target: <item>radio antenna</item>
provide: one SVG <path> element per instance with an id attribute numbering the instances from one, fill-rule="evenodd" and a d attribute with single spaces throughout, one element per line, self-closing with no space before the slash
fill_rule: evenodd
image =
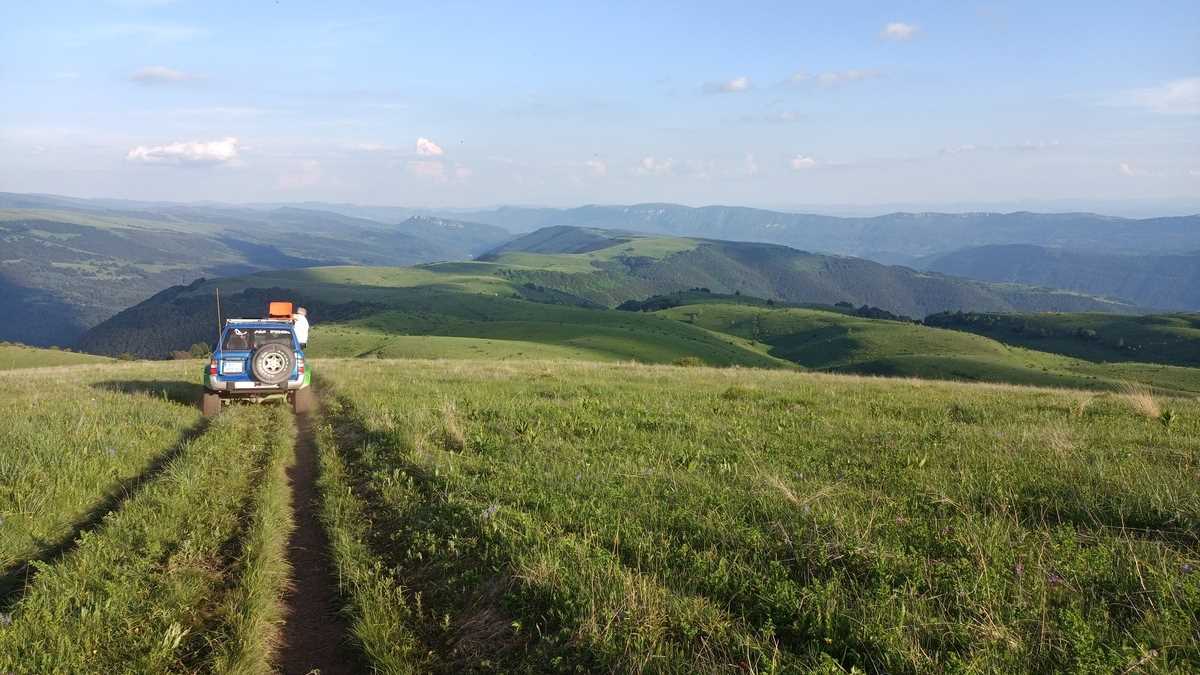
<path id="1" fill-rule="evenodd" d="M 223 325 L 221 313 L 219 287 L 215 288 L 217 320 L 218 324 L 217 339 L 219 343 Z"/>

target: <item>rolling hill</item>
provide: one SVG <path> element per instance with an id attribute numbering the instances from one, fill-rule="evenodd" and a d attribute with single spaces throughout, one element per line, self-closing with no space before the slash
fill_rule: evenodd
<path id="1" fill-rule="evenodd" d="M 1008 344 L 1067 355 L 1092 361 L 1123 362 L 1141 361 L 1193 367 L 1200 367 L 1200 314 L 1164 314 L 1127 316 L 1099 313 L 996 314 L 969 312 L 952 312 L 926 317 L 926 324 L 974 333 Z"/>
<path id="2" fill-rule="evenodd" d="M 258 209 L 215 206 L 104 203 L 31 195 L 0 194 L 0 309 L 9 320 L 0 328 L 0 338 L 38 345 L 72 344 L 86 329 L 169 286 L 203 276 L 227 276 L 268 269 L 282 269 L 335 264 L 376 264 L 399 265 L 470 257 L 509 237 L 506 231 L 490 226 L 423 216 L 389 224 L 331 213 L 294 208 Z"/>
<path id="3" fill-rule="evenodd" d="M 113 361 L 106 357 L 60 350 L 31 348 L 27 346 L 0 342 L 0 371 L 27 368 L 33 368 L 108 363 Z"/>
<path id="4" fill-rule="evenodd" d="M 511 262 L 440 263 L 410 268 L 331 267 L 261 273 L 174 287 L 88 331 L 80 345 L 90 352 L 162 357 L 198 342 L 212 341 L 215 325 L 213 290 L 219 286 L 226 315 L 259 315 L 270 299 L 290 298 L 308 307 L 315 326 L 310 351 L 312 357 L 531 359 L 687 363 L 764 368 L 800 369 L 1100 389 L 1118 389 L 1124 380 L 1144 382 L 1164 393 L 1200 392 L 1200 370 L 1134 363 L 1102 366 L 1077 359 L 1009 346 L 988 338 L 902 321 L 873 318 L 887 315 L 876 308 L 792 307 L 776 301 L 697 290 L 679 295 L 680 301 L 658 311 L 613 311 L 575 292 L 590 290 L 578 283 L 568 292 L 528 281 L 523 272 L 532 269 Z M 496 258 L 546 256 L 542 264 L 561 268 L 550 275 L 587 276 L 595 273 L 568 270 L 611 256 L 610 247 L 576 254 L 537 254 L 511 250 L 492 254 Z M 630 239 L 642 253 L 680 245 L 679 240 Z M 568 232 L 559 244 L 589 248 L 595 233 Z M 645 307 L 654 303 L 625 303 Z"/>
<path id="5" fill-rule="evenodd" d="M 594 360 L 634 360 L 667 363 L 692 355 L 710 364 L 779 367 L 791 364 L 746 348 L 731 338 L 664 318 L 580 307 L 552 292 L 519 286 L 501 278 L 432 271 L 424 268 L 335 267 L 265 273 L 230 279 L 201 282 L 169 289 L 97 326 L 85 335 L 80 345 L 89 352 L 161 358 L 197 342 L 211 342 L 216 321 L 213 289 L 220 286 L 225 316 L 259 316 L 269 299 L 290 298 L 306 306 L 314 322 L 313 356 L 407 356 L 430 352 L 429 342 L 408 340 L 406 336 L 439 336 L 461 339 L 441 341 L 446 348 L 484 350 L 481 355 L 541 358 L 564 356 Z"/>
<path id="6" fill-rule="evenodd" d="M 859 258 L 815 254 L 777 245 L 647 235 L 589 228 L 550 227 L 519 237 L 482 256 L 478 260 L 504 265 L 503 275 L 512 280 L 555 288 L 611 307 L 625 300 L 701 286 L 720 293 L 736 293 L 797 303 L 848 303 L 876 306 L 893 313 L 916 317 L 951 309 L 973 308 L 978 311 L 1135 311 L 1128 303 L 1069 292 L 1010 284 L 992 284 L 881 264 Z"/>
<path id="7" fill-rule="evenodd" d="M 1083 389 L 1120 389 L 1126 381 L 1147 383 L 1166 393 L 1200 394 L 1200 370 L 1190 367 L 1130 362 L 1101 364 L 1081 358 L 1009 345 L 978 335 L 908 322 L 865 318 L 827 309 L 782 307 L 742 303 L 740 298 L 715 298 L 702 302 L 686 303 L 653 313 L 747 340 L 771 356 L 791 361 L 807 369 L 875 375 L 1009 383 L 1042 386 L 1064 386 Z M 1200 345 L 1200 330 L 1191 340 L 1193 350 Z"/>
<path id="8" fill-rule="evenodd" d="M 1155 254 L 1110 253 L 1052 248 L 1021 244 L 969 248 L 925 259 L 916 264 L 921 269 L 993 282 L 1028 284 L 1073 290 L 1086 293 L 1124 298 L 1141 307 L 1171 310 L 1200 310 L 1200 252 Z"/>

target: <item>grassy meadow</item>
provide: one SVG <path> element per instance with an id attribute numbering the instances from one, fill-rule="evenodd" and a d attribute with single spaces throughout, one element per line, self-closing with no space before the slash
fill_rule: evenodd
<path id="1" fill-rule="evenodd" d="M 1200 369 L 1162 363 L 1102 363 L 1068 355 L 1010 345 L 985 336 L 906 322 L 864 318 L 822 309 L 770 307 L 752 303 L 710 302 L 677 306 L 654 313 L 713 331 L 738 337 L 765 354 L 817 370 L 891 376 L 1006 383 L 1088 389 L 1120 390 L 1127 381 L 1140 382 L 1166 394 L 1193 395 L 1200 392 Z M 1191 339 L 1193 349 L 1200 345 L 1193 336 L 1181 332 L 1177 340 Z M 1116 321 L 1133 323 L 1133 319 L 1106 314 Z"/>
<path id="2" fill-rule="evenodd" d="M 348 628 L 343 638 L 365 667 L 385 673 L 468 672 L 1194 672 L 1200 662 L 1200 402 L 1151 394 L 1144 386 L 1109 392 L 891 379 L 772 370 L 529 359 L 542 345 L 530 343 L 530 354 L 509 360 L 316 359 L 314 366 L 322 407 L 313 424 L 320 465 L 316 512 L 325 530 Z M 9 421 L 0 428 L 0 672 L 268 672 L 279 663 L 289 562 L 285 542 L 293 526 L 287 475 L 298 426 L 284 406 L 233 406 L 208 423 L 197 414 L 198 362 L 117 363 L 0 372 L 0 406 Z"/>
<path id="3" fill-rule="evenodd" d="M 334 361 L 320 364 L 326 413 L 321 433 L 323 512 L 360 647 L 383 672 L 533 671 L 758 672 L 921 672 L 960 671 L 1187 672 L 1200 666 L 1200 490 L 1200 406 L 1193 400 L 1156 400 L 1137 390 L 1126 395 L 775 372 L 594 364 Z"/>
<path id="4" fill-rule="evenodd" d="M 35 348 L 13 343 L 0 343 L 0 371 L 23 368 L 93 364 L 112 362 L 111 358 L 88 354 L 50 349 Z"/>
<path id="5" fill-rule="evenodd" d="M 290 462 L 293 436 L 291 414 L 281 406 L 237 406 L 210 423 L 201 421 L 195 403 L 199 391 L 197 362 L 181 362 L 0 372 L 0 404 L 7 422 L 0 427 L 0 652 L 0 672 L 267 672 L 280 620 L 279 607 L 287 572 L 282 546 L 290 527 L 284 467 Z"/>
<path id="6" fill-rule="evenodd" d="M 934 321 L 955 329 L 973 332 L 1009 344 L 1068 355 L 1089 360 L 1114 362 L 1145 361 L 1192 367 L 1200 366 L 1200 351 L 1195 347 L 1200 339 L 1200 313 L 1180 313 L 1131 316 L 1101 313 L 1055 313 L 1033 314 L 999 314 L 975 313 L 938 315 Z"/>

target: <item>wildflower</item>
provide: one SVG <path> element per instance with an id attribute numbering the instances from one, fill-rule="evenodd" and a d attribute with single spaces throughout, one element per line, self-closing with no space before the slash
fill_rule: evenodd
<path id="1" fill-rule="evenodd" d="M 0 613 L 0 627 L 6 627 L 12 624 L 12 613 Z"/>
<path id="2" fill-rule="evenodd" d="M 486 521 L 494 517 L 501 507 L 497 504 L 493 504 L 481 512 L 481 519 Z"/>
<path id="3" fill-rule="evenodd" d="M 1015 564 L 1014 569 L 1015 575 L 1019 577 L 1023 576 L 1024 568 L 1024 564 L 1019 562 Z"/>
<path id="4" fill-rule="evenodd" d="M 1047 582 L 1052 586 L 1057 586 L 1061 584 L 1065 581 L 1063 577 L 1054 571 L 1050 571 L 1047 575 Z"/>
<path id="5" fill-rule="evenodd" d="M 109 446 L 106 451 L 109 457 L 115 457 L 117 453 L 117 451 L 115 447 L 114 447 Z"/>
<path id="6" fill-rule="evenodd" d="M 1191 574 L 1194 570 L 1194 566 L 1189 563 L 1184 563 L 1181 568 L 1182 572 L 1185 574 Z"/>

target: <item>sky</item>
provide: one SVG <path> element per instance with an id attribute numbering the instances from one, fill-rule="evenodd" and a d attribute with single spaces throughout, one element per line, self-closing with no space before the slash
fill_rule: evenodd
<path id="1" fill-rule="evenodd" d="M 1159 200 L 1200 202 L 1200 2 L 773 2 L 439 3 L 174 0 L 22 1 L 0 0 L 0 190 L 153 200 L 254 202 L 311 201 L 464 208 L 510 204 L 559 206 L 657 201 L 791 208 L 806 205 L 938 205 L 1093 203 L 1099 207 Z"/>

